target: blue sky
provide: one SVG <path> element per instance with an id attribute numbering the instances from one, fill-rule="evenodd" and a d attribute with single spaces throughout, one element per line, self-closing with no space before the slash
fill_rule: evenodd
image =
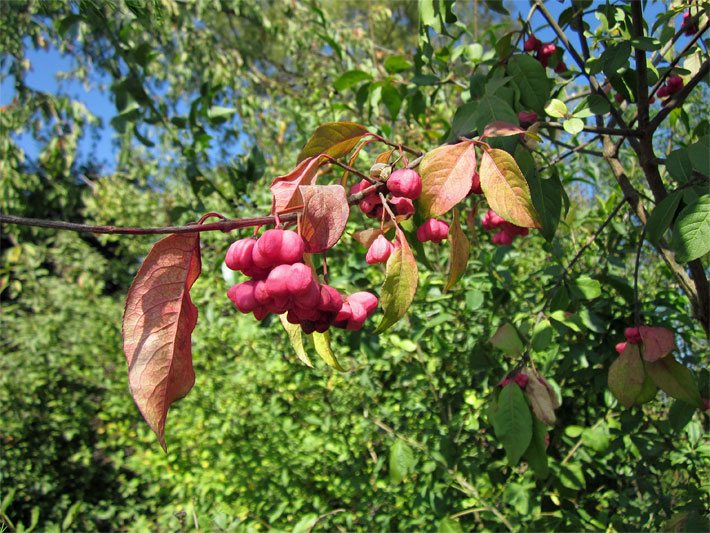
<path id="1" fill-rule="evenodd" d="M 89 160 L 104 164 L 104 168 L 109 171 L 115 169 L 115 163 L 117 150 L 113 143 L 113 131 L 110 125 L 110 120 L 116 113 L 108 88 L 99 85 L 107 86 L 110 80 L 93 77 L 92 84 L 88 89 L 75 80 L 59 80 L 58 73 L 71 71 L 72 63 L 69 58 L 61 55 L 56 49 L 37 50 L 28 45 L 27 57 L 33 66 L 27 75 L 26 82 L 30 87 L 57 95 L 66 95 L 84 103 L 89 110 L 101 120 L 102 125 L 91 133 L 83 136 L 80 143 L 80 152 L 82 160 Z M 0 105 L 7 105 L 14 97 L 14 80 L 10 77 L 4 77 L 0 82 Z M 39 147 L 29 134 L 15 137 L 30 158 L 37 157 Z M 529 2 L 523 0 L 506 3 L 515 10 L 513 15 L 525 18 L 529 9 Z M 664 2 L 653 2 L 646 7 L 647 20 L 653 20 L 658 12 L 664 9 Z M 556 0 L 549 0 L 546 6 L 556 18 L 569 3 L 562 4 Z M 554 38 L 552 30 L 546 29 L 537 34 L 540 39 L 548 41 Z M 541 27 L 545 20 L 537 13 L 532 22 L 533 29 Z M 595 19 L 587 16 L 588 21 L 593 24 Z M 568 64 L 572 62 L 570 57 L 564 57 Z M 578 42 L 575 36 L 572 43 Z"/>

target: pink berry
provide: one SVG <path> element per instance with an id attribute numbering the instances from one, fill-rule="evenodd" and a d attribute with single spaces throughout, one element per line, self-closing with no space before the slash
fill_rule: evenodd
<path id="1" fill-rule="evenodd" d="M 532 111 L 522 111 L 518 113 L 518 117 L 519 123 L 521 127 L 526 128 L 537 122 L 538 118 L 537 112 Z"/>
<path id="2" fill-rule="evenodd" d="M 473 194 L 480 195 L 484 193 L 481 187 L 480 176 L 478 172 L 474 170 L 472 177 L 472 182 L 469 194 Z"/>
<path id="3" fill-rule="evenodd" d="M 615 350 L 620 354 L 625 350 L 627 346 L 627 342 L 620 342 L 615 345 Z"/>
<path id="4" fill-rule="evenodd" d="M 539 62 L 545 67 L 547 67 L 549 62 L 550 57 L 554 54 L 556 50 L 556 46 L 552 43 L 548 43 L 541 46 L 538 50 L 536 56 Z"/>
<path id="5" fill-rule="evenodd" d="M 367 316 L 369 316 L 373 314 L 378 305 L 378 298 L 373 294 L 366 291 L 361 291 L 351 294 L 348 298 L 348 302 L 354 302 L 360 305 L 365 309 Z"/>
<path id="6" fill-rule="evenodd" d="M 349 191 L 350 195 L 353 195 L 358 193 L 370 186 L 370 183 L 366 180 L 364 179 L 359 182 L 351 186 Z"/>
<path id="7" fill-rule="evenodd" d="M 272 298 L 267 288 L 267 282 L 264 280 L 260 280 L 255 283 L 254 288 L 254 296 L 258 304 L 261 306 L 265 305 Z"/>
<path id="8" fill-rule="evenodd" d="M 289 295 L 288 283 L 291 276 L 291 265 L 282 264 L 275 267 L 269 274 L 265 282 L 267 292 L 272 298 L 285 297 Z"/>
<path id="9" fill-rule="evenodd" d="M 371 244 L 366 255 L 366 262 L 369 264 L 373 264 L 386 262 L 390 256 L 395 246 L 381 234 Z"/>
<path id="10" fill-rule="evenodd" d="M 668 88 L 669 88 L 670 94 L 674 94 L 680 90 L 684 85 L 683 79 L 677 75 L 673 75 L 668 77 L 665 83 Z"/>
<path id="11" fill-rule="evenodd" d="M 505 230 L 501 230 L 493 235 L 492 239 L 492 243 L 496 245 L 508 245 L 512 244 L 514 236 L 509 233 Z"/>
<path id="12" fill-rule="evenodd" d="M 305 244 L 301 236 L 293 230 L 285 230 L 283 233 L 281 250 L 280 251 L 280 263 L 285 264 L 293 264 L 302 260 L 305 249 Z"/>
<path id="13" fill-rule="evenodd" d="M 555 70 L 556 73 L 562 73 L 567 71 L 568 70 L 566 65 L 564 61 L 559 61 L 554 70 Z"/>
<path id="14" fill-rule="evenodd" d="M 321 298 L 320 287 L 314 280 L 306 289 L 306 290 L 298 294 L 293 295 L 293 299 L 294 305 L 304 310 L 311 309 L 317 309 Z"/>
<path id="15" fill-rule="evenodd" d="M 683 16 L 681 28 L 686 36 L 691 36 L 698 32 L 698 28 L 697 19 L 692 16 L 690 12 L 686 12 Z"/>
<path id="16" fill-rule="evenodd" d="M 253 310 L 254 318 L 255 316 L 256 320 L 260 321 L 267 317 L 269 313 L 269 312 L 265 307 L 261 306 L 259 306 Z"/>
<path id="17" fill-rule="evenodd" d="M 421 176 L 415 171 L 411 169 L 398 169 L 391 174 L 386 183 L 389 191 L 395 196 L 403 197 L 413 199 L 417 199 L 421 193 L 422 187 L 422 183 Z"/>
<path id="18" fill-rule="evenodd" d="M 414 213 L 414 206 L 412 200 L 408 198 L 402 197 L 394 197 L 388 201 L 394 214 L 397 216 L 406 216 L 410 215 Z"/>
<path id="19" fill-rule="evenodd" d="M 255 286 L 255 282 L 251 281 L 248 281 L 232 286 L 227 293 L 229 299 L 230 299 L 241 313 L 248 313 L 254 310 L 258 305 L 254 295 Z"/>
<path id="20" fill-rule="evenodd" d="M 320 286 L 320 298 L 319 309 L 326 312 L 333 312 L 337 313 L 341 308 L 343 304 L 343 299 L 339 292 L 331 286 L 324 284 Z"/>
<path id="21" fill-rule="evenodd" d="M 264 306 L 268 312 L 275 314 L 282 314 L 286 312 L 289 308 L 291 304 L 289 298 L 286 296 L 278 296 L 280 297 L 275 297 L 268 301 Z"/>
<path id="22" fill-rule="evenodd" d="M 266 231 L 259 237 L 253 250 L 253 257 L 255 265 L 261 268 L 270 268 L 280 263 L 281 249 L 283 238 L 283 230 L 279 229 L 271 229 Z"/>
<path id="23" fill-rule="evenodd" d="M 448 237 L 449 226 L 446 222 L 431 218 L 424 222 L 417 230 L 417 237 L 420 242 L 430 241 L 437 244 Z"/>
<path id="24" fill-rule="evenodd" d="M 505 220 L 492 210 L 490 208 L 483 217 L 482 220 L 482 225 L 485 229 L 490 231 L 499 227 L 506 222 Z"/>
<path id="25" fill-rule="evenodd" d="M 288 292 L 293 295 L 301 294 L 307 291 L 314 280 L 312 269 L 308 266 L 302 263 L 295 263 L 289 267 L 287 284 Z"/>
<path id="26" fill-rule="evenodd" d="M 527 375 L 525 374 L 519 373 L 514 377 L 514 381 L 521 389 L 525 389 L 527 385 L 529 379 Z"/>
<path id="27" fill-rule="evenodd" d="M 537 51 L 542 45 L 541 41 L 537 39 L 534 35 L 530 35 L 530 37 L 525 41 L 524 46 L 524 51 L 527 52 Z"/>
<path id="28" fill-rule="evenodd" d="M 369 194 L 359 202 L 359 206 L 362 211 L 366 214 L 370 214 L 376 207 L 381 206 L 382 202 L 378 194 Z"/>
<path id="29" fill-rule="evenodd" d="M 638 344 L 641 340 L 641 336 L 640 331 L 638 327 L 628 327 L 624 329 L 624 334 L 628 342 L 632 344 Z"/>
<path id="30" fill-rule="evenodd" d="M 256 243 L 256 240 L 251 238 L 237 240 L 231 244 L 226 254 L 225 263 L 230 270 L 241 271 L 253 267 L 252 251 Z"/>

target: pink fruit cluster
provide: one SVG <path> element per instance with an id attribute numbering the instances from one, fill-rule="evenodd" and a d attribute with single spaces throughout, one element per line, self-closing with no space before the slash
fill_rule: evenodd
<path id="1" fill-rule="evenodd" d="M 531 34 L 524 44 L 524 52 L 535 52 L 535 57 L 544 67 L 548 67 L 550 58 L 554 55 L 557 50 L 556 44 L 548 43 L 543 43 Z M 555 67 L 555 72 L 559 73 L 567 71 L 567 67 L 564 61 L 560 60 Z"/>
<path id="2" fill-rule="evenodd" d="M 516 383 L 520 388 L 524 390 L 528 384 L 529 378 L 526 374 L 522 373 L 518 373 L 513 376 L 508 375 L 499 383 L 499 387 L 503 388 L 507 385 L 512 382 Z"/>
<path id="3" fill-rule="evenodd" d="M 257 320 L 262 320 L 271 313 L 276 314 L 287 313 L 287 320 L 293 324 L 299 324 L 305 333 L 325 332 L 331 325 L 353 330 L 360 329 L 365 319 L 371 315 L 377 307 L 378 301 L 374 295 L 366 292 L 354 293 L 344 300 L 338 291 L 328 285 L 319 283 L 310 267 L 302 263 L 305 246 L 303 239 L 293 230 L 272 229 L 264 232 L 258 239 L 248 238 L 236 241 L 228 249 L 225 260 L 226 267 L 243 273 L 252 279 L 230 287 L 227 295 L 241 313 L 253 313 Z"/>
<path id="4" fill-rule="evenodd" d="M 668 98 L 661 103 L 664 107 L 670 101 L 671 97 L 683 88 L 684 84 L 683 80 L 680 76 L 674 75 L 670 75 L 666 80 L 663 86 L 660 87 L 657 92 L 658 96 L 662 98 Z"/>
<path id="5" fill-rule="evenodd" d="M 639 327 L 627 327 L 624 331 L 624 335 L 626 339 L 626 342 L 621 342 L 616 344 L 615 350 L 620 354 L 625 350 L 628 344 L 639 344 L 641 341 L 641 335 Z"/>
<path id="6" fill-rule="evenodd" d="M 693 17 L 690 12 L 685 12 L 683 16 L 682 21 L 681 29 L 686 36 L 692 36 L 699 31 L 698 22 L 697 17 Z"/>
<path id="7" fill-rule="evenodd" d="M 534 124 L 538 120 L 538 116 L 536 112 L 532 111 L 522 111 L 518 113 L 519 125 L 523 128 L 527 128 Z"/>
<path id="8" fill-rule="evenodd" d="M 489 231 L 495 231 L 492 237 L 492 243 L 496 245 L 510 245 L 516 236 L 526 236 L 529 232 L 528 228 L 520 227 L 513 224 L 505 220 L 493 211 L 489 209 L 482 219 L 482 224 L 483 228 Z"/>
<path id="9" fill-rule="evenodd" d="M 392 172 L 387 181 L 387 187 L 390 194 L 386 199 L 391 211 L 396 216 L 407 216 L 414 213 L 414 206 L 412 200 L 418 198 L 421 193 L 422 187 L 421 177 L 416 171 L 409 169 L 400 169 Z M 359 203 L 359 207 L 366 216 L 376 219 L 389 219 L 389 215 L 384 208 L 380 194 L 372 193 L 364 197 Z M 350 187 L 350 194 L 356 194 L 373 185 L 365 179 Z"/>

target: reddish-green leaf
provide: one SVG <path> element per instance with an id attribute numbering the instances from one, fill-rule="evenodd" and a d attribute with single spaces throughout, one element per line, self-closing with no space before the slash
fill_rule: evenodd
<path id="1" fill-rule="evenodd" d="M 511 136 L 526 133 L 526 130 L 517 125 L 502 121 L 494 121 L 486 126 L 481 137 L 481 138 L 488 137 L 494 137 Z"/>
<path id="2" fill-rule="evenodd" d="M 677 362 L 672 356 L 668 356 L 646 364 L 646 369 L 653 382 L 662 390 L 672 397 L 698 407 L 703 407 L 703 402 L 697 385 L 690 370 Z"/>
<path id="3" fill-rule="evenodd" d="M 461 226 L 457 209 L 453 210 L 453 222 L 450 227 L 449 232 L 448 239 L 450 246 L 449 271 L 448 277 L 444 292 L 447 292 L 460 278 L 465 272 L 470 253 L 470 243 Z"/>
<path id="4" fill-rule="evenodd" d="M 385 280 L 381 289 L 380 300 L 384 315 L 378 327 L 377 332 L 383 331 L 401 319 L 413 301 L 418 282 L 418 270 L 414 257 L 404 234 L 398 227 L 396 233 L 396 245 L 386 264 Z"/>
<path id="5" fill-rule="evenodd" d="M 333 122 L 320 125 L 301 151 L 298 157 L 298 161 L 300 162 L 309 157 L 325 154 L 337 159 L 347 154 L 356 146 L 360 139 L 370 133 L 365 127 L 359 124 L 350 122 Z"/>
<path id="6" fill-rule="evenodd" d="M 301 234 L 306 244 L 305 249 L 307 253 L 320 253 L 334 246 L 343 234 L 350 213 L 345 189 L 340 185 L 329 185 L 325 186 L 309 185 L 299 187 L 303 200 L 303 215 L 301 221 Z"/>
<path id="7" fill-rule="evenodd" d="M 499 327 L 495 333 L 489 340 L 492 345 L 510 355 L 519 355 L 523 350 L 524 346 L 514 326 L 509 323 L 505 323 Z"/>
<path id="8" fill-rule="evenodd" d="M 609 369 L 608 376 L 608 385 L 610 390 L 620 403 L 627 408 L 632 406 L 642 391 L 645 378 L 645 373 L 638 346 L 628 343 L 624 350 L 612 364 Z"/>
<path id="9" fill-rule="evenodd" d="M 541 224 L 538 215 L 533 206 L 529 186 L 515 160 L 512 156 L 503 150 L 492 149 L 484 152 L 479 171 L 482 189 L 491 208 L 505 220 L 519 226 L 533 228 L 540 228 Z"/>
<path id="10" fill-rule="evenodd" d="M 671 353 L 676 347 L 673 331 L 663 327 L 640 326 L 639 329 L 642 342 L 642 354 L 645 361 L 653 362 Z"/>
<path id="11" fill-rule="evenodd" d="M 272 193 L 272 214 L 280 213 L 292 207 L 298 206 L 303 204 L 303 199 L 299 190 L 299 186 L 311 185 L 315 179 L 321 162 L 319 157 L 310 157 L 299 163 L 296 168 L 286 175 L 277 177 L 273 180 L 270 189 Z"/>
<path id="12" fill-rule="evenodd" d="M 474 145 L 469 142 L 462 142 L 454 145 L 443 145 L 426 154 L 420 164 L 419 171 L 422 178 L 422 191 L 419 201 L 420 207 L 425 217 L 435 217 L 446 213 L 466 197 L 470 191 L 472 178 L 476 165 L 476 157 Z"/>
<path id="13" fill-rule="evenodd" d="M 172 403 L 185 396 L 193 386 L 195 377 L 192 365 L 191 336 L 197 321 L 198 312 L 191 300 L 189 291 L 201 272 L 199 233 L 171 235 L 157 242 L 145 258 L 128 292 L 123 321 L 123 346 L 128 365 L 129 384 L 132 395 L 141 413 L 158 438 L 161 445 L 165 450 L 165 424 L 168 411 Z"/>
<path id="14" fill-rule="evenodd" d="M 493 425 L 496 436 L 503 445 L 510 465 L 516 465 L 529 446 L 533 436 L 533 421 L 529 407 L 521 389 L 517 384 L 511 383 L 502 388 L 493 412 Z"/>

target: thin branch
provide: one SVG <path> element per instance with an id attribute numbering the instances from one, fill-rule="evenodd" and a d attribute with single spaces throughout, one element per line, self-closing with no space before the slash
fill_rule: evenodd
<path id="1" fill-rule="evenodd" d="M 613 128 L 594 126 L 589 126 L 585 125 L 582 130 L 585 131 L 595 133 L 619 136 L 628 137 L 638 137 L 642 136 L 642 132 L 639 130 L 634 130 L 626 128 Z M 541 123 L 541 126 L 546 126 L 555 129 L 564 130 L 564 126 L 562 123 L 554 122 Z"/>
<path id="2" fill-rule="evenodd" d="M 600 151 L 588 149 L 584 148 L 589 144 L 585 142 L 583 145 L 575 146 L 571 144 L 558 140 L 544 133 L 538 132 L 542 137 L 554 144 L 567 149 L 572 150 L 572 154 L 576 152 L 591 155 L 598 157 L 603 157 L 603 153 Z M 592 142 L 598 139 L 596 136 L 592 141 Z"/>
<path id="3" fill-rule="evenodd" d="M 639 118 L 639 129 L 645 130 L 649 121 L 649 107 L 648 84 L 646 57 L 646 51 L 639 47 L 635 47 L 635 59 L 637 75 L 637 111 Z M 633 20 L 632 29 L 635 37 L 640 40 L 644 35 L 643 7 L 641 1 L 631 2 L 632 22 Z"/>
<path id="4" fill-rule="evenodd" d="M 579 152 L 583 152 L 586 147 L 600 140 L 601 136 L 597 135 L 591 139 L 574 148 L 573 148 L 554 159 L 550 162 L 544 167 L 539 170 L 541 171 L 551 167 L 570 156 L 574 154 Z"/>
<path id="5" fill-rule="evenodd" d="M 683 104 L 690 93 L 695 87 L 708 73 L 710 69 L 710 62 L 706 59 L 696 75 L 682 88 L 650 122 L 649 125 L 649 131 L 654 132 L 671 112 L 676 108 Z"/>
<path id="6" fill-rule="evenodd" d="M 647 226 L 644 226 L 640 236 L 636 254 L 634 272 L 634 326 L 639 327 L 641 323 L 640 310 L 640 305 L 638 293 L 638 283 L 640 267 L 640 261 L 641 253 L 646 234 Z"/>

